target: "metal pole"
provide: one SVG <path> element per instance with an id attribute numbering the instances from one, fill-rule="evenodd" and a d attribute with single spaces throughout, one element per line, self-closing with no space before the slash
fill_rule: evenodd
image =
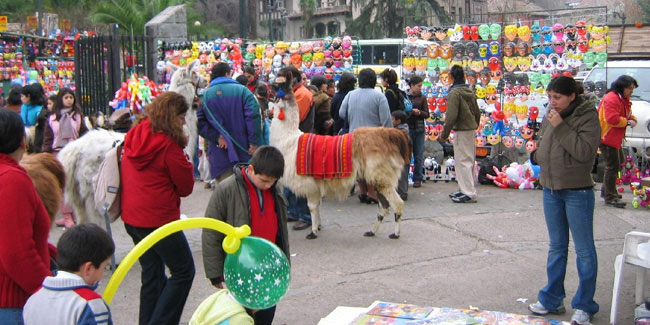
<path id="1" fill-rule="evenodd" d="M 42 0 L 38 0 L 37 6 L 38 14 L 38 32 L 39 36 L 43 36 L 42 24 L 43 8 Z"/>

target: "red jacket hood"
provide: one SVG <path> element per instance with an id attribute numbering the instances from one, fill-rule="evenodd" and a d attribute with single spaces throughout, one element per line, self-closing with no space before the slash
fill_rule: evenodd
<path id="1" fill-rule="evenodd" d="M 136 168 L 136 169 L 141 170 L 152 162 L 160 152 L 167 148 L 172 142 L 170 137 L 162 133 L 153 133 L 150 122 L 147 118 L 127 133 L 124 145 L 124 155 L 130 159 Z"/>

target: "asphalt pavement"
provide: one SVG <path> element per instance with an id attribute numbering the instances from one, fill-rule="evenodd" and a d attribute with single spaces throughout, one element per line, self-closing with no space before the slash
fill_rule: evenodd
<path id="1" fill-rule="evenodd" d="M 537 291 L 547 283 L 545 270 L 548 245 L 548 236 L 542 209 L 542 190 L 501 189 L 491 185 L 479 186 L 479 203 L 455 204 L 446 195 L 456 190 L 456 184 L 428 181 L 420 188 L 409 188 L 400 238 L 396 240 L 387 238 L 394 228 L 391 220 L 384 223 L 375 237 L 364 237 L 363 233 L 371 229 L 377 211 L 376 206 L 361 204 L 355 196 L 341 202 L 325 199 L 322 206 L 322 230 L 316 240 L 304 239 L 309 230 L 295 231 L 290 229 L 292 280 L 289 291 L 278 305 L 274 324 L 316 324 L 338 306 L 366 307 L 376 300 L 425 306 L 463 308 L 476 307 L 481 309 L 522 314 L 528 314 L 527 304 L 536 301 Z M 608 324 L 611 306 L 614 258 L 622 252 L 625 234 L 630 231 L 650 232 L 650 209 L 618 209 L 605 206 L 597 194 L 594 225 L 599 268 L 595 300 L 600 304 L 600 311 L 592 320 L 592 324 Z M 137 262 L 126 276 L 115 296 L 111 308 L 115 324 L 137 324 L 140 283 L 140 268 Z M 201 254 L 200 229 L 185 230 L 193 253 L 197 272 L 182 318 L 182 324 L 188 323 L 194 309 L 215 290 L 204 276 Z M 625 270 L 619 316 L 620 324 L 634 324 L 634 273 L 630 267 Z M 193 194 L 182 201 L 181 212 L 191 218 L 202 216 L 212 191 L 204 188 L 202 183 L 196 183 Z M 570 302 L 578 283 L 575 262 L 575 251 L 571 244 L 565 284 L 567 314 L 550 318 L 568 321 L 571 316 Z M 112 223 L 118 263 L 134 246 L 121 222 Z M 52 228 L 50 240 L 55 244 L 63 228 Z M 97 292 L 102 292 L 112 273 L 107 271 Z M 628 190 L 623 199 L 630 203 L 631 195 Z"/>

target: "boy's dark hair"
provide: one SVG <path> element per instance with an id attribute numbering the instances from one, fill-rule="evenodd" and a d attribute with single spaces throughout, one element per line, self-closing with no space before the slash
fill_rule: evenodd
<path id="1" fill-rule="evenodd" d="M 279 179 L 283 176 L 284 166 L 284 158 L 281 152 L 276 148 L 272 146 L 260 146 L 254 153 L 249 164 L 253 166 L 255 174 L 263 175 Z"/>
<path id="2" fill-rule="evenodd" d="M 211 80 L 213 80 L 219 77 L 223 77 L 230 73 L 231 69 L 230 65 L 224 62 L 220 62 L 215 65 L 214 66 L 211 71 L 211 77 L 210 75 Z"/>
<path id="3" fill-rule="evenodd" d="M 327 88 L 334 88 L 336 85 L 336 81 L 334 79 L 330 79 L 328 80 L 327 81 Z"/>
<path id="4" fill-rule="evenodd" d="M 313 76 L 311 79 L 310 84 L 316 87 L 318 92 L 320 89 L 322 85 L 327 83 L 327 79 L 324 76 L 320 75 L 316 75 L 318 76 Z"/>
<path id="5" fill-rule="evenodd" d="M 409 86 L 413 86 L 418 84 L 424 81 L 422 77 L 416 75 L 416 76 L 411 77 L 408 82 Z"/>
<path id="6" fill-rule="evenodd" d="M 397 73 L 393 70 L 389 68 L 387 68 L 381 72 L 379 76 L 381 78 L 389 84 L 387 85 L 392 85 L 397 83 Z"/>
<path id="7" fill-rule="evenodd" d="M 295 84 L 302 82 L 302 74 L 295 66 L 291 65 L 289 65 L 289 66 L 284 69 L 286 69 L 290 72 L 291 72 L 293 80 L 295 80 Z"/>
<path id="8" fill-rule="evenodd" d="M 68 272 L 77 272 L 84 263 L 91 262 L 95 268 L 99 268 L 104 261 L 114 254 L 115 248 L 113 240 L 102 228 L 95 224 L 91 223 L 85 223 L 73 227 L 65 231 L 57 243 L 57 256 L 56 260 L 60 270 Z"/>
<path id="9" fill-rule="evenodd" d="M 377 78 L 376 73 L 370 68 L 365 68 L 360 71 L 358 75 L 359 85 L 360 88 L 373 88 L 376 86 Z"/>
<path id="10" fill-rule="evenodd" d="M 20 116 L 13 111 L 4 108 L 0 108 L 0 153 L 6 154 L 10 154 L 16 151 L 19 147 L 25 135 L 25 131 L 23 122 Z"/>
<path id="11" fill-rule="evenodd" d="M 621 75 L 614 81 L 612 83 L 609 91 L 614 91 L 620 95 L 622 96 L 623 94 L 623 90 L 631 86 L 634 86 L 634 88 L 638 88 L 638 82 L 632 77 L 628 75 Z"/>
<path id="12" fill-rule="evenodd" d="M 246 66 L 243 67 L 243 73 L 247 73 L 252 75 L 257 76 L 255 69 L 251 66 L 246 65 Z"/>
<path id="13" fill-rule="evenodd" d="M 10 105 L 20 105 L 22 104 L 21 97 L 21 88 L 17 87 L 12 87 L 12 88 L 9 93 L 7 100 L 7 104 Z"/>
<path id="14" fill-rule="evenodd" d="M 353 73 L 348 72 L 344 72 L 341 76 L 338 83 L 338 87 L 337 85 L 339 91 L 344 92 L 350 91 L 354 89 L 357 81 Z"/>
<path id="15" fill-rule="evenodd" d="M 396 110 L 391 113 L 391 114 L 395 120 L 399 120 L 401 123 L 399 124 L 405 123 L 407 118 L 407 117 L 406 113 L 402 110 Z"/>
<path id="16" fill-rule="evenodd" d="M 257 87 L 256 85 L 255 91 L 256 95 L 257 95 L 264 98 L 268 98 L 268 86 L 266 83 L 262 82 L 258 82 Z"/>
<path id="17" fill-rule="evenodd" d="M 245 86 L 248 84 L 248 79 L 244 74 L 237 76 L 235 80 L 239 83 Z"/>
<path id="18" fill-rule="evenodd" d="M 451 67 L 450 72 L 450 76 L 453 80 L 453 84 L 465 83 L 465 76 L 464 71 L 462 67 L 458 65 L 455 65 Z"/>

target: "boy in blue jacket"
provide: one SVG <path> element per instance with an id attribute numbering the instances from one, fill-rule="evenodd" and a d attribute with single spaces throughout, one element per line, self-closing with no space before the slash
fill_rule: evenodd
<path id="1" fill-rule="evenodd" d="M 88 223 L 76 226 L 69 229 L 62 235 L 57 244 L 58 255 L 56 259 L 59 269 L 55 276 L 45 278 L 41 288 L 29 298 L 23 310 L 23 317 L 26 324 L 113 324 L 109 308 L 101 296 L 94 291 L 97 287 L 115 249 L 114 243 L 110 236 L 101 228 L 95 224 Z"/>

